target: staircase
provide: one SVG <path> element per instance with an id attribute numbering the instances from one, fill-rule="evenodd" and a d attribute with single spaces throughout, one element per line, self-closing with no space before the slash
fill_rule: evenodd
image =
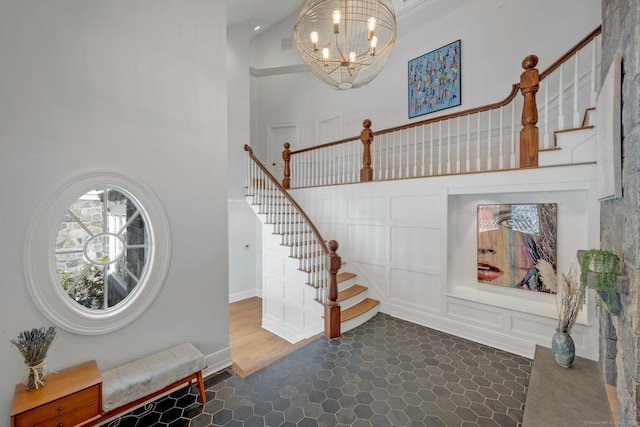
<path id="1" fill-rule="evenodd" d="M 574 164 L 593 162 L 597 161 L 597 137 L 595 128 L 596 116 L 596 112 L 595 108 L 588 108 L 585 113 L 581 126 L 575 128 L 571 128 L 560 130 L 554 132 L 554 142 L 553 147 L 539 150 L 539 166 L 548 166 Z"/>
<path id="2" fill-rule="evenodd" d="M 326 242 L 302 210 L 246 146 L 249 156 L 249 177 L 245 192 L 246 199 L 263 224 L 263 327 L 291 342 L 295 342 L 323 332 L 324 305 L 329 303 L 329 287 L 331 278 L 327 268 L 327 258 L 331 252 Z M 356 273 L 341 272 L 336 275 L 338 290 L 337 302 L 340 306 L 340 330 L 344 332 L 366 322 L 378 312 L 379 301 L 368 297 L 368 287 L 356 283 Z"/>

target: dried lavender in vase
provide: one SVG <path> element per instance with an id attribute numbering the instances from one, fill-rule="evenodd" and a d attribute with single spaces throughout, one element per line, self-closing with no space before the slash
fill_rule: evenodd
<path id="1" fill-rule="evenodd" d="M 25 382 L 25 387 L 29 390 L 35 390 L 45 385 L 48 371 L 45 364 L 47 353 L 57 336 L 55 327 L 51 326 L 47 328 L 42 327 L 24 331 L 20 333 L 16 339 L 10 340 L 10 343 L 21 353 L 24 358 L 24 362 L 27 366 L 27 372 Z"/>

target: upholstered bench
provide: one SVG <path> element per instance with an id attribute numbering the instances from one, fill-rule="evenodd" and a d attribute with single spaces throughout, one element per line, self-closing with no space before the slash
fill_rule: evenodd
<path id="1" fill-rule="evenodd" d="M 190 343 L 186 343 L 101 373 L 102 379 L 102 419 L 109 418 L 130 409 L 178 386 L 185 383 L 197 380 L 202 402 L 206 405 L 206 399 L 202 371 L 206 366 L 204 355 Z"/>

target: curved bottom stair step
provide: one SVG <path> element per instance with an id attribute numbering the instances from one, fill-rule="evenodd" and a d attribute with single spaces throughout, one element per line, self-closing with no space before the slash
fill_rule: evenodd
<path id="1" fill-rule="evenodd" d="M 341 312 L 341 323 L 344 323 L 348 321 L 366 313 L 374 309 L 379 305 L 380 301 L 370 298 L 366 298 L 366 299 L 345 310 Z"/>

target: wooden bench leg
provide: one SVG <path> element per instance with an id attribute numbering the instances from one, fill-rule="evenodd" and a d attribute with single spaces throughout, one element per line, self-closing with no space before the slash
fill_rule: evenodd
<path id="1" fill-rule="evenodd" d="M 202 404 L 205 405 L 206 403 L 206 396 L 203 378 L 202 371 L 198 371 L 196 375 L 197 379 L 198 386 L 200 393 L 202 401 Z"/>

